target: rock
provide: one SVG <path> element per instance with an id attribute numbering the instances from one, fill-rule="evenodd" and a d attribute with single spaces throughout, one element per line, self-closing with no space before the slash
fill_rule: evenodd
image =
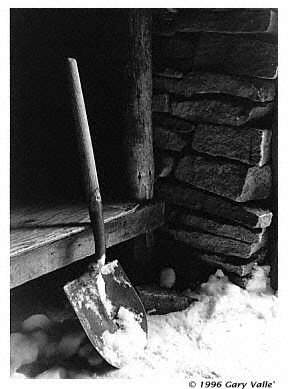
<path id="1" fill-rule="evenodd" d="M 275 26 L 276 12 L 268 8 L 264 9 L 233 9 L 225 10 L 217 9 L 217 11 L 210 9 L 186 9 L 180 13 L 175 18 L 174 27 L 174 31 L 181 32 L 195 32 L 199 31 L 212 32 L 231 32 L 235 33 L 256 32 L 274 32 Z"/>
<path id="2" fill-rule="evenodd" d="M 277 74 L 277 44 L 267 42 L 248 36 L 220 34 L 203 34 L 200 39 L 194 59 L 194 67 L 203 69 L 204 67 L 215 68 L 221 68 L 222 71 L 233 74 L 241 74 L 251 77 L 276 78 Z"/>
<path id="3" fill-rule="evenodd" d="M 82 342 L 86 337 L 85 331 L 81 331 L 83 332 L 71 333 L 63 336 L 59 344 L 58 349 L 59 353 L 65 358 L 68 358 L 76 354 Z"/>
<path id="4" fill-rule="evenodd" d="M 163 182 L 159 182 L 156 186 L 156 196 L 164 200 L 168 203 L 175 205 L 182 206 L 194 211 L 200 211 L 213 216 L 222 218 L 224 220 L 229 220 L 246 226 L 250 228 L 265 228 L 270 226 L 272 219 L 272 213 L 271 211 L 258 208 L 249 207 L 239 203 L 232 202 L 224 198 L 205 192 L 196 189 L 196 188 L 180 185 L 182 184 Z"/>
<path id="5" fill-rule="evenodd" d="M 195 231 L 189 231 L 182 229 L 174 229 L 166 227 L 163 227 L 163 230 L 176 240 L 183 242 L 190 245 L 196 249 L 205 250 L 211 253 L 216 253 L 225 255 L 230 256 L 235 256 L 243 258 L 249 258 L 257 251 L 264 246 L 267 242 L 267 234 L 264 234 L 262 239 L 260 243 L 248 243 L 228 238 L 217 236 L 207 233 Z"/>
<path id="6" fill-rule="evenodd" d="M 208 159 L 198 156 L 187 155 L 180 159 L 175 171 L 175 176 L 179 181 L 187 183 L 199 188 L 233 200 L 239 202 L 244 202 L 257 199 L 264 199 L 269 196 L 271 187 L 271 168 L 267 165 L 263 167 L 250 167 L 246 165 L 219 161 L 215 159 Z"/>
<path id="7" fill-rule="evenodd" d="M 230 224 L 211 219 L 206 216 L 200 216 L 192 213 L 186 210 L 180 209 L 175 209 L 169 210 L 168 208 L 167 213 L 167 221 L 172 224 L 183 225 L 199 230 L 220 236 L 234 239 L 248 243 L 259 243 L 262 241 L 266 228 L 262 229 L 252 230 L 237 224 Z"/>
<path id="8" fill-rule="evenodd" d="M 187 9 L 187 8 L 177 13 L 174 17 L 168 20 L 162 17 L 158 17 L 154 27 L 154 33 L 168 36 L 180 32 L 205 32 L 248 33 L 277 33 L 277 16 L 276 12 L 270 9 L 213 9 Z"/>
<path id="9" fill-rule="evenodd" d="M 31 333 L 31 335 L 32 339 L 35 340 L 39 350 L 39 354 L 41 354 L 45 349 L 49 341 L 48 335 L 42 330 L 37 330 Z"/>
<path id="10" fill-rule="evenodd" d="M 260 118 L 271 112 L 274 103 L 268 103 L 265 105 L 254 106 L 250 104 L 246 104 L 224 99 L 218 99 L 202 98 L 188 101 L 175 101 L 171 103 L 171 111 L 172 115 L 188 120 L 196 122 L 201 122 L 227 125 L 234 126 L 241 126 L 252 120 L 255 120 Z"/>
<path id="11" fill-rule="evenodd" d="M 168 78 L 177 79 L 182 79 L 184 75 L 183 74 L 183 73 L 178 71 L 171 68 L 164 68 L 166 69 L 162 69 L 162 71 L 158 72 L 152 72 L 157 76 Z M 154 84 L 155 80 L 153 77 L 153 87 L 155 86 Z M 156 87 L 155 89 L 157 89 L 157 84 Z"/>
<path id="12" fill-rule="evenodd" d="M 47 344 L 43 351 L 41 349 L 41 353 L 43 353 L 44 358 L 48 359 L 46 360 L 53 359 L 58 355 L 58 343 L 56 342 L 52 342 Z"/>
<path id="13" fill-rule="evenodd" d="M 88 379 L 93 378 L 92 376 L 92 372 L 88 370 L 83 370 L 80 372 L 72 375 L 74 376 L 70 378 L 77 379 Z"/>
<path id="14" fill-rule="evenodd" d="M 164 288 L 168 288 L 168 289 L 172 288 L 175 284 L 176 280 L 176 274 L 173 268 L 163 268 L 160 273 L 160 287 Z"/>
<path id="15" fill-rule="evenodd" d="M 14 373 L 21 365 L 29 364 L 37 360 L 39 352 L 39 348 L 36 341 L 28 335 L 20 333 L 12 333 L 10 336 L 10 365 L 11 373 Z"/>
<path id="16" fill-rule="evenodd" d="M 33 331 L 37 329 L 41 329 L 46 330 L 51 326 L 52 322 L 46 315 L 42 314 L 34 314 L 23 321 L 22 326 L 21 326 L 23 331 L 28 332 Z"/>
<path id="17" fill-rule="evenodd" d="M 152 51 L 161 57 L 169 58 L 171 63 L 171 60 L 177 58 L 184 59 L 190 59 L 190 61 L 193 65 L 193 59 L 196 53 L 197 48 L 199 39 L 186 39 L 182 37 L 174 37 L 162 39 L 155 40 L 154 43 L 155 49 Z"/>
<path id="18" fill-rule="evenodd" d="M 103 364 L 104 360 L 101 356 L 95 349 L 91 343 L 86 343 L 85 345 L 81 346 L 79 350 L 78 349 L 78 354 L 81 358 L 85 358 L 86 359 L 90 366 L 94 366 L 95 367 Z"/>
<path id="19" fill-rule="evenodd" d="M 185 139 L 180 135 L 177 133 L 169 130 L 162 127 L 157 126 L 153 128 L 153 132 L 154 142 L 157 147 L 161 149 L 174 151 L 178 152 L 182 151 L 184 147 L 188 144 L 189 140 L 190 139 Z"/>
<path id="20" fill-rule="evenodd" d="M 167 112 L 167 114 L 170 110 L 169 95 L 167 94 L 160 94 L 156 95 L 154 94 L 152 98 L 152 111 L 155 112 Z"/>
<path id="21" fill-rule="evenodd" d="M 234 284 L 244 289 L 246 289 L 247 286 L 251 278 L 251 274 L 249 274 L 245 276 L 240 276 L 233 273 L 225 272 L 226 276 L 228 276 L 229 281 Z"/>
<path id="22" fill-rule="evenodd" d="M 271 131 L 253 128 L 240 129 L 226 126 L 220 126 L 208 124 L 198 124 L 194 133 L 192 144 L 192 148 L 197 151 L 202 153 L 206 153 L 213 156 L 219 156 L 237 160 L 250 165 L 262 166 L 268 162 L 270 157 Z"/>
<path id="23" fill-rule="evenodd" d="M 231 34 L 216 34 L 202 33 L 198 39 L 198 34 L 194 36 L 182 37 L 175 37 L 162 39 L 157 44 L 154 52 L 159 53 L 159 58 L 163 57 L 170 58 L 170 64 L 173 59 L 180 59 L 182 63 L 182 68 L 179 63 L 176 69 L 179 71 L 187 72 L 187 68 L 204 71 L 215 71 L 223 73 L 233 74 L 272 79 L 277 78 L 277 44 L 258 39 L 252 36 Z"/>
<path id="24" fill-rule="evenodd" d="M 172 116 L 155 112 L 154 114 L 153 112 L 153 127 L 157 127 L 156 126 L 165 128 L 173 131 L 178 133 L 187 134 L 193 133 L 195 125 L 192 123 L 188 121 Z"/>
<path id="25" fill-rule="evenodd" d="M 155 170 L 156 168 L 155 174 L 156 178 L 162 178 L 166 177 L 170 175 L 173 169 L 174 165 L 174 157 L 170 155 L 155 153 Z"/>
<path id="26" fill-rule="evenodd" d="M 80 347 L 78 351 L 78 355 L 83 358 L 87 358 L 88 360 L 89 355 L 95 350 L 92 344 L 90 343 L 86 343 L 86 344 Z"/>
<path id="27" fill-rule="evenodd" d="M 215 73 L 203 72 L 191 72 L 182 78 L 160 77 L 156 75 L 153 78 L 153 88 L 158 92 L 175 94 L 180 96 L 184 96 L 187 98 L 192 97 L 198 94 L 217 94 L 221 93 L 240 97 L 249 99 L 256 102 L 262 102 L 272 101 L 275 96 L 275 81 L 270 80 L 246 78 L 242 77 Z"/>
<path id="28" fill-rule="evenodd" d="M 97 367 L 103 364 L 104 363 L 104 359 L 99 355 L 101 354 L 95 353 L 90 356 L 89 355 L 88 361 L 89 365 L 95 367 Z"/>
<path id="29" fill-rule="evenodd" d="M 180 311 L 186 309 L 190 304 L 193 300 L 186 296 L 180 295 L 179 293 L 165 289 L 155 286 L 141 286 L 136 287 L 138 293 L 141 299 L 148 314 L 150 313 L 157 314 L 166 314 L 170 312 Z"/>
<path id="30" fill-rule="evenodd" d="M 215 254 L 203 253 L 202 252 L 199 254 L 199 258 L 209 264 L 213 266 L 221 269 L 226 272 L 233 273 L 241 277 L 246 276 L 251 273 L 252 270 L 256 264 L 262 262 L 266 255 L 267 251 L 264 247 L 251 256 L 249 260 L 235 257 L 219 255 Z"/>

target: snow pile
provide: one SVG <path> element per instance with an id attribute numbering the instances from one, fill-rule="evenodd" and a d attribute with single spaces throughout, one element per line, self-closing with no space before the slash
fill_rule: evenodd
<path id="1" fill-rule="evenodd" d="M 106 358 L 112 365 L 121 367 L 139 357 L 144 351 L 147 341 L 146 334 L 141 327 L 142 318 L 132 312 L 124 307 L 120 307 L 117 316 L 116 323 L 119 328 L 114 334 L 106 330 L 102 336 L 104 343 L 103 351 Z"/>
<path id="2" fill-rule="evenodd" d="M 262 378 L 264 371 L 271 379 L 277 377 L 277 364 L 273 362 L 279 345 L 276 315 L 277 307 L 277 298 L 271 291 L 267 277 L 268 267 L 257 267 L 254 276 L 248 286 L 248 290 L 244 290 L 233 284 L 218 270 L 215 275 L 210 276 L 208 282 L 202 285 L 197 295 L 198 301 L 182 312 L 176 312 L 165 315 L 148 316 L 148 345 L 144 352 L 140 354 L 121 369 L 106 369 L 105 373 L 98 374 L 96 369 L 84 369 L 80 371 L 66 371 L 65 375 L 74 378 L 166 378 L 221 378 L 226 379 L 230 377 L 243 379 Z M 51 366 L 51 376 L 63 376 L 63 370 L 59 371 L 61 363 Z M 36 356 L 31 349 L 30 359 Z M 130 345 L 127 341 L 126 347 L 128 354 Z M 127 316 L 123 310 L 123 318 Z"/>

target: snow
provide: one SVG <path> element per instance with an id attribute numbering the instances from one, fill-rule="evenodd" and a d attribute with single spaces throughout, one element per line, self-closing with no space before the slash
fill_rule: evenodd
<path id="1" fill-rule="evenodd" d="M 98 273 L 97 276 L 96 281 L 99 297 L 102 304 L 106 309 L 107 313 L 109 317 L 112 317 L 113 310 L 113 306 L 111 302 L 107 297 L 106 292 L 105 282 L 101 273 Z"/>
<path id="2" fill-rule="evenodd" d="M 37 379 L 57 379 L 66 378 L 66 372 L 64 368 L 60 367 L 61 368 L 52 368 L 40 374 L 35 378 Z"/>
<path id="3" fill-rule="evenodd" d="M 181 379 L 222 378 L 226 380 L 230 377 L 234 379 L 238 378 L 242 380 L 256 378 L 263 379 L 263 372 L 271 379 L 278 377 L 277 364 L 277 353 L 280 345 L 277 316 L 277 298 L 270 289 L 268 276 L 269 267 L 256 267 L 253 278 L 248 285 L 248 290 L 244 290 L 230 282 L 226 276 L 219 270 L 213 275 L 209 279 L 196 293 L 192 292 L 197 301 L 191 304 L 186 310 L 163 315 L 148 316 L 148 344 L 145 350 L 136 357 L 131 359 L 128 364 L 119 369 L 108 369 L 100 374 L 97 373 L 97 363 L 101 364 L 101 360 L 97 352 L 88 347 L 89 343 L 86 339 L 77 351 L 78 355 L 95 362 L 95 366 L 76 371 L 72 369 L 61 370 L 62 366 L 60 361 L 43 374 L 56 378 L 63 376 L 71 378 L 150 378 Z M 11 349 L 11 359 L 14 363 L 11 376 L 20 377 L 15 366 L 36 358 L 37 352 L 29 354 L 29 340 L 35 348 L 35 339 L 19 334 L 11 334 L 12 344 L 14 338 L 14 345 Z M 130 344 L 123 344 L 129 354 Z M 127 317 L 127 312 L 123 311 L 123 318 Z"/>
<path id="4" fill-rule="evenodd" d="M 143 353 L 147 342 L 146 335 L 140 325 L 142 318 L 131 311 L 123 307 L 120 307 L 117 316 L 116 322 L 119 327 L 116 332 L 112 333 L 107 330 L 103 333 L 102 337 L 104 342 L 103 353 L 109 362 L 114 366 L 123 366 L 137 358 Z"/>

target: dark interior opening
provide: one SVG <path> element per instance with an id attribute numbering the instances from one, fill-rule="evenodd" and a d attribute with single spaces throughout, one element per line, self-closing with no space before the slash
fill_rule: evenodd
<path id="1" fill-rule="evenodd" d="M 121 136 L 123 128 L 123 103 L 125 96 L 125 79 L 127 20 L 126 10 L 78 9 L 13 9 L 11 13 L 11 201 L 31 202 L 44 198 L 77 199 L 83 196 L 81 185 L 81 178 L 69 98 L 67 90 L 64 60 L 69 56 L 77 58 L 89 123 L 94 145 L 95 155 L 102 192 L 104 196 L 122 197 L 125 186 L 122 181 L 123 163 L 121 156 Z"/>

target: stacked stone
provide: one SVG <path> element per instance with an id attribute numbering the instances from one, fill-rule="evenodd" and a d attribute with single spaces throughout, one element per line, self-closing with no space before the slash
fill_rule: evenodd
<path id="1" fill-rule="evenodd" d="M 155 24 L 154 40 L 153 107 L 153 124 L 157 179 L 156 194 L 167 202 L 167 222 L 165 229 L 167 236 L 190 246 L 194 257 L 223 269 L 237 283 L 244 286 L 255 263 L 264 261 L 269 244 L 269 229 L 273 214 L 267 207 L 271 198 L 272 175 L 271 162 L 272 125 L 273 121 L 277 71 L 276 12 L 269 9 L 198 10 L 167 10 L 169 17 L 157 16 Z"/>

